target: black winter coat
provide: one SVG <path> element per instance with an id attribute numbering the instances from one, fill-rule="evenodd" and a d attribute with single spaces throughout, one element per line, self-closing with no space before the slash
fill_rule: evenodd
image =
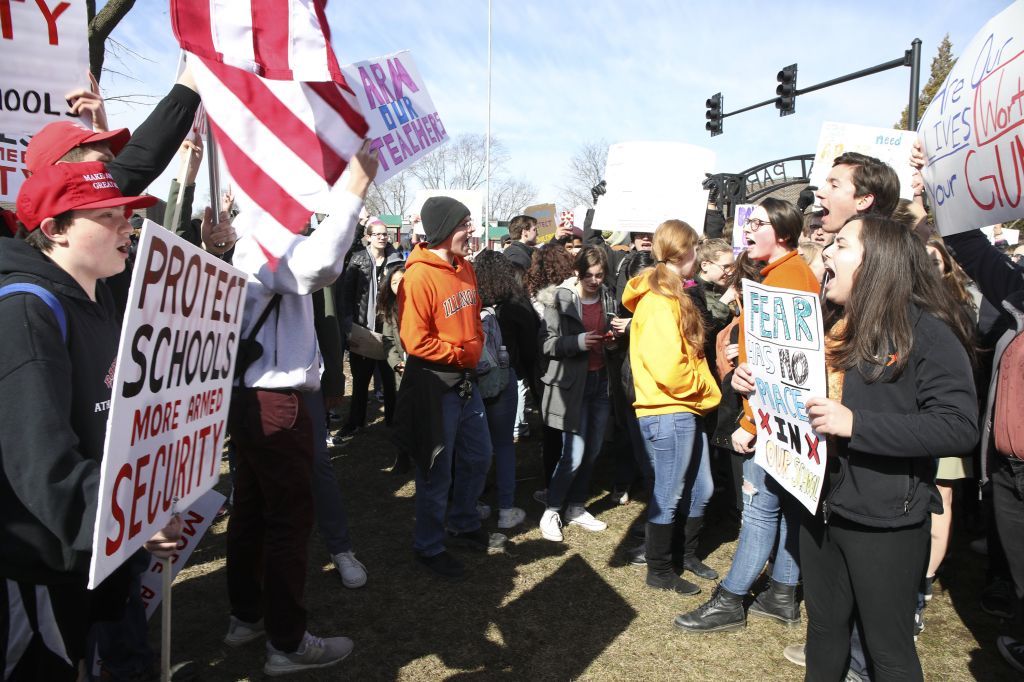
<path id="1" fill-rule="evenodd" d="M 928 313 L 912 308 L 914 346 L 901 375 L 893 380 L 891 367 L 876 382 L 868 384 L 857 369 L 844 372 L 841 403 L 853 412 L 852 438 L 830 440 L 828 468 L 821 496 L 825 521 L 832 513 L 866 526 L 885 528 L 909 527 L 923 522 L 929 513 L 943 511 L 934 483 L 938 458 L 962 455 L 972 449 L 979 437 L 977 401 L 972 371 L 966 351 L 948 326 Z"/>

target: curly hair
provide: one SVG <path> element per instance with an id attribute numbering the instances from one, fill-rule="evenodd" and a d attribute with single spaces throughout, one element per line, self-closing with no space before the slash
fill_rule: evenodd
<path id="1" fill-rule="evenodd" d="M 521 290 L 515 266 L 502 254 L 494 250 L 486 249 L 477 255 L 472 266 L 476 275 L 481 304 L 485 307 L 498 305 L 515 297 Z"/>
<path id="2" fill-rule="evenodd" d="M 526 274 L 525 281 L 527 291 L 532 298 L 541 290 L 548 286 L 560 284 L 574 274 L 574 257 L 565 249 L 557 245 L 552 246 L 547 245 L 535 250 L 532 259 L 531 265 Z"/>

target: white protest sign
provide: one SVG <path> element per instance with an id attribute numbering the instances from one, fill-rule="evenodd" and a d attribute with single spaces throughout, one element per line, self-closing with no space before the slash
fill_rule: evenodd
<path id="1" fill-rule="evenodd" d="M 187 563 L 192 553 L 212 524 L 218 511 L 226 498 L 215 490 L 209 490 L 182 514 L 183 529 L 174 554 L 170 558 L 172 569 L 172 581 Z M 147 619 L 152 616 L 163 597 L 162 585 L 163 561 L 153 556 L 147 571 L 141 575 L 141 596 L 145 606 Z"/>
<path id="2" fill-rule="evenodd" d="M 107 429 L 94 534 L 89 587 L 95 587 L 169 521 L 174 505 L 187 508 L 215 484 L 219 475 L 247 279 L 242 272 L 147 220 L 140 238 L 113 380 L 111 409 Z"/>
<path id="3" fill-rule="evenodd" d="M 446 196 L 457 200 L 469 208 L 474 232 L 473 236 L 480 238 L 484 236 L 484 225 L 483 221 L 484 207 L 484 194 L 482 190 L 430 189 L 417 190 L 411 209 L 412 215 L 418 218 L 423 205 L 429 197 Z M 418 222 L 414 226 L 414 230 L 417 234 L 424 235 L 422 224 Z"/>
<path id="4" fill-rule="evenodd" d="M 962 52 L 940 89 L 936 92 L 919 124 L 918 131 L 927 162 L 923 175 L 940 233 L 947 235 L 1024 217 L 1024 88 L 1024 2 L 1018 1 L 991 19 Z"/>
<path id="5" fill-rule="evenodd" d="M 743 279 L 744 330 L 747 360 L 751 367 L 756 388 L 749 398 L 757 434 L 754 460 L 812 513 L 816 513 L 826 465 L 826 443 L 810 427 L 804 403 L 811 396 L 827 396 L 827 383 L 821 306 L 816 294 L 767 286 Z"/>
<path id="6" fill-rule="evenodd" d="M 913 169 L 910 164 L 910 157 L 916 132 L 833 122 L 824 122 L 821 129 L 809 182 L 810 186 L 823 187 L 834 160 L 843 153 L 854 152 L 877 158 L 892 167 L 900 181 L 900 197 L 908 199 L 913 199 L 912 179 Z"/>
<path id="7" fill-rule="evenodd" d="M 715 153 L 708 149 L 677 142 L 641 141 L 610 145 L 604 178 L 607 184 L 607 190 L 597 203 L 592 229 L 600 231 L 652 232 L 660 223 L 670 219 L 681 219 L 702 235 L 709 191 L 701 187 L 706 175 L 714 170 Z"/>
<path id="8" fill-rule="evenodd" d="M 380 184 L 402 170 L 408 168 L 417 160 L 433 151 L 449 138 L 424 82 L 409 51 L 401 51 L 386 56 L 359 62 L 341 68 L 350 88 L 355 92 L 369 127 L 368 137 L 371 141 L 371 149 L 378 149 L 380 166 L 375 181 Z"/>
<path id="9" fill-rule="evenodd" d="M 753 211 L 757 206 L 754 204 L 737 204 L 734 209 L 734 223 L 732 241 L 734 256 L 737 256 L 747 248 L 746 238 L 743 231 L 743 228 Z"/>
<path id="10" fill-rule="evenodd" d="M 88 38 L 85 0 L 7 2 L 0 2 L 0 59 L 4 67 L 0 79 L 0 200 L 14 202 L 24 177 L 24 153 L 30 137 L 51 121 L 80 120 L 67 115 L 68 106 L 64 95 L 77 88 L 88 88 Z"/>

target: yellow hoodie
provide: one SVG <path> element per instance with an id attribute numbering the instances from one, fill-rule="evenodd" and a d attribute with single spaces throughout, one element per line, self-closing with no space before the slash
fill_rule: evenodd
<path id="1" fill-rule="evenodd" d="M 652 292 L 649 287 L 647 273 L 643 273 L 628 282 L 623 297 L 623 303 L 633 314 L 630 332 L 630 360 L 636 395 L 634 406 L 638 417 L 673 413 L 682 411 L 703 415 L 718 406 L 722 394 L 704 357 L 698 358 L 694 350 L 680 334 L 680 309 L 678 301 Z"/>

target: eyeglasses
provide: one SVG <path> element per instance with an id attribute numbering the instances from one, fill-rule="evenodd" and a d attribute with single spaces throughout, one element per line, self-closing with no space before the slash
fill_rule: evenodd
<path id="1" fill-rule="evenodd" d="M 717 266 L 722 269 L 724 273 L 728 274 L 734 271 L 735 267 L 734 263 L 724 264 L 718 263 L 713 261 L 712 264 Z"/>
<path id="2" fill-rule="evenodd" d="M 744 225 L 744 229 L 750 228 L 749 231 L 752 232 L 756 232 L 762 228 L 766 226 L 770 226 L 772 225 L 771 221 L 765 221 L 758 219 L 748 218 Z"/>

